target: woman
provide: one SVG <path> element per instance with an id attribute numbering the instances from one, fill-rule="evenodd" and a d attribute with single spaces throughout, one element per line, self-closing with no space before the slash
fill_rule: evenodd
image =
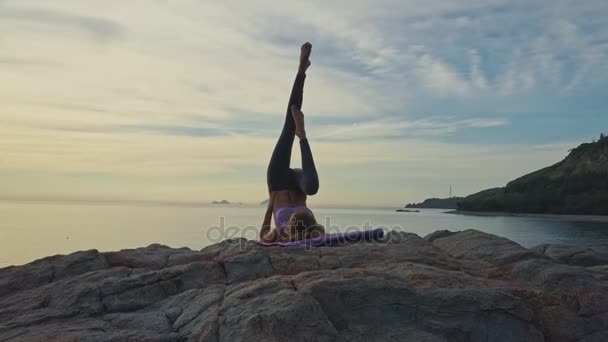
<path id="1" fill-rule="evenodd" d="M 303 88 L 307 69 L 310 65 L 311 44 L 307 42 L 301 47 L 300 62 L 297 75 L 291 92 L 284 125 L 280 136 L 272 154 L 267 173 L 267 181 L 269 192 L 268 208 L 260 232 L 260 240 L 264 242 L 287 241 L 293 241 L 321 234 L 325 231 L 322 226 L 318 225 L 313 213 L 306 205 L 307 195 L 313 195 L 317 193 L 319 186 L 318 176 L 304 127 L 304 118 L 301 109 L 303 98 Z M 299 139 L 302 162 L 302 169 L 294 169 L 290 168 L 292 146 L 296 135 Z M 276 228 L 271 228 L 271 220 L 274 213 Z"/>

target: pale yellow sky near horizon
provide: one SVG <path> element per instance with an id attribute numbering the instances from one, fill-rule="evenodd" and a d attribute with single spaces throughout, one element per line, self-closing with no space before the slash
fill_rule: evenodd
<path id="1" fill-rule="evenodd" d="M 588 139 L 586 134 L 533 142 L 513 139 L 507 143 L 485 143 L 486 138 L 517 123 L 518 118 L 503 114 L 517 109 L 518 90 L 532 92 L 545 76 L 525 73 L 531 66 L 512 63 L 512 68 L 492 77 L 484 75 L 473 47 L 465 54 L 470 71 L 463 72 L 430 43 L 425 47 L 418 26 L 411 28 L 410 41 L 402 41 L 395 28 L 386 29 L 384 19 L 400 19 L 388 6 L 405 6 L 408 16 L 435 19 L 437 27 L 464 27 L 462 20 L 452 20 L 446 15 L 457 10 L 485 11 L 485 4 L 475 1 L 458 1 L 453 4 L 434 1 L 424 5 L 383 0 L 384 7 L 368 1 L 325 4 L 321 12 L 318 3 L 259 1 L 255 5 L 232 1 L 57 1 L 0 1 L 0 198 L 46 198 L 119 199 L 202 202 L 225 199 L 234 202 L 257 203 L 266 197 L 265 168 L 282 124 L 286 104 L 297 63 L 299 44 L 306 40 L 313 41 L 313 63 L 306 82 L 304 106 L 309 137 L 320 177 L 321 191 L 309 201 L 321 205 L 400 205 L 433 197 L 446 197 L 451 183 L 455 195 L 466 195 L 486 188 L 504 185 L 509 180 L 561 160 L 569 149 Z M 493 102 L 516 106 L 490 112 Z M 300 166 L 296 142 L 293 153 L 293 166 Z M 478 108 L 475 113 L 467 114 L 465 108 Z M 467 104 L 462 108 L 453 108 L 451 104 Z"/>

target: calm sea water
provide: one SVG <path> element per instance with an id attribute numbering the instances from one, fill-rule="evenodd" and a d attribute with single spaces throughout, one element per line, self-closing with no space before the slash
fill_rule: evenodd
<path id="1" fill-rule="evenodd" d="M 226 238 L 242 235 L 251 239 L 255 238 L 264 213 L 265 207 L 234 206 L 184 207 L 165 205 L 42 203 L 0 202 L 0 267 L 21 264 L 50 255 L 71 253 L 79 250 L 94 249 L 105 251 L 139 247 L 155 243 L 159 243 L 175 247 L 186 247 L 197 249 Z M 447 214 L 440 210 L 423 210 L 419 213 L 396 213 L 393 208 L 381 209 L 313 208 L 318 219 L 332 231 L 341 231 L 382 226 L 414 233 L 423 236 L 439 229 L 462 230 L 471 228 L 506 237 L 528 247 L 544 243 L 565 243 L 589 246 L 608 243 L 608 223 L 570 222 L 539 218 L 507 217 L 478 217 Z"/>

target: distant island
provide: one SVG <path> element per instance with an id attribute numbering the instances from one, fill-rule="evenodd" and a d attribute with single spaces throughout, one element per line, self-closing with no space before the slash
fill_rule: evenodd
<path id="1" fill-rule="evenodd" d="M 230 202 L 226 200 L 221 200 L 223 201 L 213 201 L 212 204 L 227 205 L 231 204 Z"/>
<path id="2" fill-rule="evenodd" d="M 263 206 L 268 204 L 269 200 L 270 199 L 267 199 L 262 201 L 258 204 L 262 206 Z"/>
<path id="3" fill-rule="evenodd" d="M 405 208 L 415 208 L 438 209 L 458 209 L 458 203 L 464 199 L 463 197 L 452 197 L 450 198 L 446 198 L 442 199 L 438 198 L 430 198 L 425 200 L 421 203 L 410 203 L 405 206 Z"/>
<path id="4" fill-rule="evenodd" d="M 420 211 L 421 210 L 417 210 L 401 209 L 397 209 L 396 212 L 400 212 L 415 213 L 419 213 Z"/>
<path id="5" fill-rule="evenodd" d="M 458 211 L 525 213 L 554 214 L 599 215 L 608 215 L 608 138 L 602 134 L 597 142 L 584 143 L 571 150 L 565 159 L 553 165 L 531 173 L 510 182 L 504 187 L 489 189 L 471 195 L 459 201 L 457 207 Z"/>

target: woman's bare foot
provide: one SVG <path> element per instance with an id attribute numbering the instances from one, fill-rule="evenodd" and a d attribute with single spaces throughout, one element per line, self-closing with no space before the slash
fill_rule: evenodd
<path id="1" fill-rule="evenodd" d="M 296 137 L 297 135 L 299 139 L 306 139 L 306 136 L 304 120 L 304 115 L 302 111 L 295 105 L 292 105 L 291 108 L 292 116 L 294 120 L 295 124 L 295 131 Z"/>
<path id="2" fill-rule="evenodd" d="M 310 58 L 312 47 L 311 43 L 307 42 L 302 45 L 301 50 L 300 59 L 300 63 L 298 71 L 300 73 L 305 73 L 308 67 L 311 65 Z"/>

